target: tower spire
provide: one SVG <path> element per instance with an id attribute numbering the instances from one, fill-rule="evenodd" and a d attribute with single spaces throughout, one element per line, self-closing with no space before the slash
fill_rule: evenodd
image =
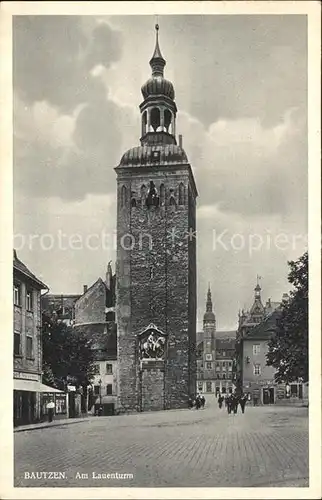
<path id="1" fill-rule="evenodd" d="M 212 298 L 211 294 L 210 283 L 208 283 L 208 290 L 207 294 L 206 311 L 208 312 L 212 312 Z"/>
<path id="2" fill-rule="evenodd" d="M 163 77 L 163 73 L 164 67 L 166 64 L 166 62 L 161 53 L 161 51 L 159 45 L 159 25 L 157 24 L 155 25 L 156 35 L 156 42 L 154 52 L 152 57 L 150 61 L 150 65 L 152 69 L 152 74 L 153 78 L 158 76 Z"/>

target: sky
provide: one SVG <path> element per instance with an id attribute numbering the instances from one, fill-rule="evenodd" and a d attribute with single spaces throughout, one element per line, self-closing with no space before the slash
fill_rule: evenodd
<path id="1" fill-rule="evenodd" d="M 261 276 L 262 298 L 277 301 L 289 290 L 287 261 L 298 258 L 307 248 L 307 36 L 306 17 L 294 15 L 168 15 L 158 17 L 160 47 L 166 62 L 165 77 L 173 82 L 178 110 L 177 133 L 183 135 L 183 146 L 193 170 L 199 195 L 197 201 L 197 256 L 198 330 L 202 327 L 208 283 L 211 287 L 218 330 L 236 329 L 238 309 L 251 307 L 257 275 Z M 139 145 L 141 86 L 151 75 L 149 63 L 155 44 L 154 16 L 141 16 L 15 16 L 13 26 L 14 145 L 14 245 L 21 260 L 49 286 L 51 293 L 82 293 L 83 284 L 91 285 L 99 276 L 103 277 L 109 260 L 115 268 L 116 176 L 114 169 L 127 149 Z M 105 237 L 103 244 L 97 244 L 103 233 Z"/>

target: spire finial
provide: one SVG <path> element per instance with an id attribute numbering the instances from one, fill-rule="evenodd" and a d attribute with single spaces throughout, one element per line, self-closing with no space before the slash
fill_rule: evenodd
<path id="1" fill-rule="evenodd" d="M 150 63 L 152 70 L 152 76 L 162 76 L 163 78 L 163 70 L 166 63 L 166 62 L 162 56 L 159 45 L 159 25 L 157 21 L 155 25 L 156 35 L 156 43 L 154 52 L 152 57 L 150 61 Z"/>

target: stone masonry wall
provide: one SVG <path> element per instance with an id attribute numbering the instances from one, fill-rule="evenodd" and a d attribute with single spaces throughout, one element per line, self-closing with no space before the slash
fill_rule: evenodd
<path id="1" fill-rule="evenodd" d="M 195 244 L 190 244 L 188 234 L 190 221 L 188 197 L 189 183 L 189 170 L 181 167 L 174 171 L 163 171 L 158 167 L 153 167 L 147 172 L 138 171 L 134 174 L 126 172 L 118 175 L 118 220 L 117 225 L 118 235 L 116 309 L 118 330 L 119 388 L 119 405 L 125 411 L 140 409 L 143 386 L 140 386 L 140 368 L 138 354 L 137 334 L 152 322 L 167 335 L 167 340 L 164 381 L 164 401 L 160 408 L 173 408 L 185 406 L 195 378 L 195 364 L 193 357 L 195 338 Z M 147 208 L 141 197 L 141 189 L 144 184 L 147 193 L 152 179 L 159 194 L 161 183 L 165 186 L 165 206 Z M 179 205 L 179 185 L 182 181 L 184 185 L 185 194 L 184 205 Z M 158 396 L 151 395 L 151 409 L 155 407 Z M 170 195 L 176 201 L 176 206 L 169 205 Z M 149 376 L 145 373 L 144 377 L 152 377 L 153 371 Z M 137 206 L 132 206 L 135 199 Z"/>

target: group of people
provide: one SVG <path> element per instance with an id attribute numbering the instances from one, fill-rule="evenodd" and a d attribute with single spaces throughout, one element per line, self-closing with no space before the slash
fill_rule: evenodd
<path id="1" fill-rule="evenodd" d="M 223 404 L 224 403 L 227 410 L 228 414 L 234 413 L 235 415 L 237 412 L 239 404 L 240 405 L 242 413 L 244 414 L 246 405 L 248 399 L 247 395 L 243 393 L 239 395 L 236 393 L 232 393 L 225 395 L 219 394 L 218 399 L 218 404 L 220 409 L 222 408 Z"/>
<path id="2" fill-rule="evenodd" d="M 204 396 L 198 393 L 195 398 L 194 400 L 190 397 L 189 397 L 188 402 L 188 406 L 191 410 L 194 406 L 198 411 L 200 408 L 204 408 L 205 404 L 206 401 Z"/>

